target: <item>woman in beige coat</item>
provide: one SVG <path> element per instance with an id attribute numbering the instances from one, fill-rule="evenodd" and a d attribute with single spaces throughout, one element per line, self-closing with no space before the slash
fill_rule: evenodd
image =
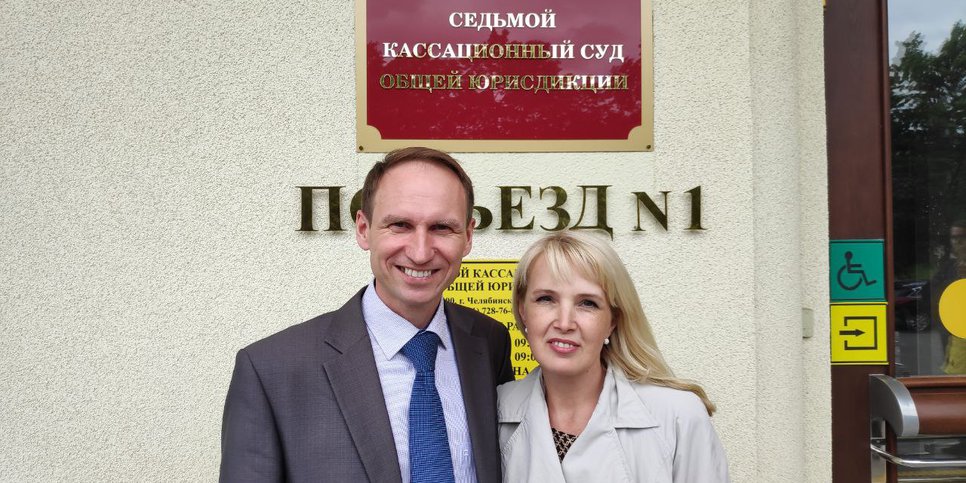
<path id="1" fill-rule="evenodd" d="M 523 379 L 499 386 L 499 423 L 504 482 L 624 482 L 715 483 L 729 481 L 726 458 L 709 417 L 715 409 L 699 385 L 675 378 L 664 361 L 645 318 L 635 288 L 622 262 L 607 242 L 591 235 L 562 231 L 536 242 L 523 256 L 515 273 L 513 306 L 517 324 L 526 335 L 533 354 L 541 366 Z"/>

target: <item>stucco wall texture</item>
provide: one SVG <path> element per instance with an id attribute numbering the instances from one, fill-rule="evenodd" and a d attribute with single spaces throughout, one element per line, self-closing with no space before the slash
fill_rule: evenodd
<path id="1" fill-rule="evenodd" d="M 367 256 L 357 246 L 351 231 L 299 233 L 299 185 L 345 185 L 344 204 L 379 155 L 355 153 L 353 4 L 349 2 L 44 2 L 7 0 L 0 7 L 0 353 L 0 479 L 7 481 L 212 481 L 217 473 L 222 408 L 236 350 L 259 338 L 339 306 L 371 277 Z M 650 153 L 457 153 L 476 183 L 478 204 L 499 212 L 499 185 L 563 186 L 571 195 L 566 207 L 576 218 L 582 205 L 578 185 L 606 185 L 614 245 L 628 264 L 665 354 L 679 375 L 701 381 L 720 408 L 715 417 L 735 482 L 830 481 L 826 178 L 821 2 L 810 0 L 685 1 L 654 0 L 655 150 Z M 493 227 L 477 233 L 471 258 L 516 258 L 541 232 L 498 233 Z M 637 208 L 631 191 L 669 191 L 669 231 L 643 216 L 644 232 L 632 232 Z M 702 186 L 704 232 L 689 232 L 688 189 Z M 524 206 L 539 224 L 555 221 L 536 198 Z M 802 339 L 802 309 L 814 312 L 814 337 Z"/>

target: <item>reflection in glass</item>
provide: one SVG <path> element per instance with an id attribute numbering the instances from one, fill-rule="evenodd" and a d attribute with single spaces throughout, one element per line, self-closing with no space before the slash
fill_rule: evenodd
<path id="1" fill-rule="evenodd" d="M 961 4 L 910 2 L 890 1 L 890 33 L 894 45 L 890 67 L 893 186 L 896 335 L 896 375 L 966 374 L 966 340 L 951 335 L 939 318 L 938 303 L 943 292 L 952 282 L 966 277 L 966 164 L 966 26 L 963 22 L 966 13 Z M 918 9 L 912 22 L 908 8 Z M 945 38 L 939 38 L 937 32 L 944 32 Z"/>
<path id="2" fill-rule="evenodd" d="M 962 438 L 919 438 L 915 439 L 898 441 L 898 453 L 905 458 L 928 460 L 945 460 L 954 461 L 966 459 L 966 441 Z M 899 477 L 900 482 L 909 481 L 953 482 L 966 480 L 966 468 L 954 468 L 946 467 L 928 469 L 900 468 Z"/>

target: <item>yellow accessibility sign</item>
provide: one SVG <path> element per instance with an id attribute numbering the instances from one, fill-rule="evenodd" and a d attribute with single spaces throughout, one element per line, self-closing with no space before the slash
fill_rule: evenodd
<path id="1" fill-rule="evenodd" d="M 848 304 L 831 304 L 830 310 L 831 342 L 831 363 L 847 365 L 888 365 L 887 328 L 887 305 L 883 303 L 850 303 Z"/>

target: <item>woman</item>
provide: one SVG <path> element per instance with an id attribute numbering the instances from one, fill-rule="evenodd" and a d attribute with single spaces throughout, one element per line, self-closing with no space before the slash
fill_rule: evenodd
<path id="1" fill-rule="evenodd" d="M 608 243 L 591 235 L 563 231 L 542 239 L 528 249 L 520 261 L 514 279 L 513 309 L 518 327 L 525 333 L 539 367 L 523 379 L 499 386 L 500 439 L 505 482 L 682 482 L 709 483 L 729 481 L 725 456 L 709 417 L 715 408 L 698 385 L 675 378 L 664 361 L 645 318 L 635 288 L 620 259 Z"/>

